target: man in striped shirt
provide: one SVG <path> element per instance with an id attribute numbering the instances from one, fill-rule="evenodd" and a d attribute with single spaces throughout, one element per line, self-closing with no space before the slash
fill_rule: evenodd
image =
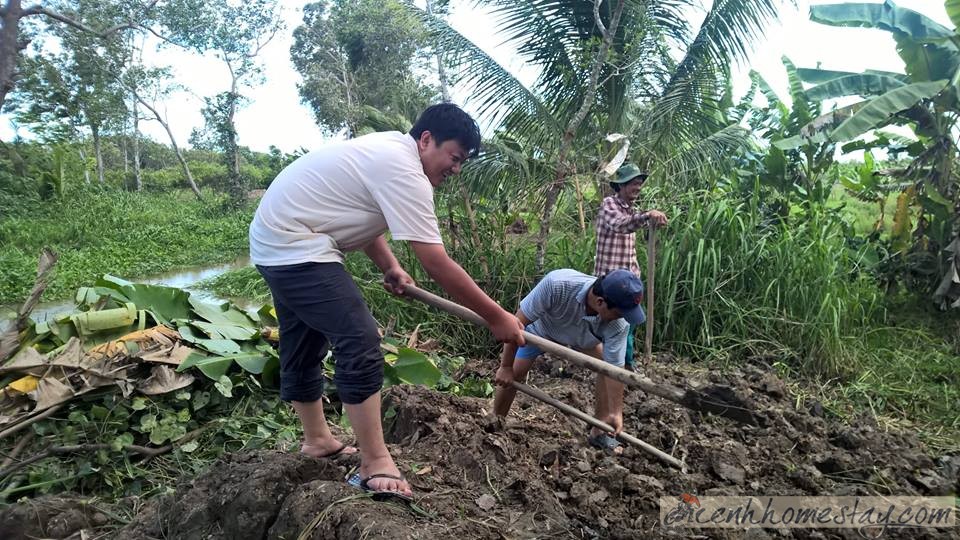
<path id="1" fill-rule="evenodd" d="M 639 192 L 649 175 L 633 164 L 625 164 L 618 169 L 610 184 L 615 193 L 603 200 L 596 222 L 597 239 L 594 275 L 602 276 L 616 269 L 628 269 L 639 277 L 640 270 L 636 255 L 635 231 L 651 224 L 658 227 L 667 224 L 667 218 L 664 213 L 656 210 L 643 211 L 635 209 L 634 205 L 637 199 Z M 627 369 L 634 370 L 633 338 L 636 326 L 632 323 L 628 332 L 625 350 L 625 363 Z"/>
<path id="2" fill-rule="evenodd" d="M 614 366 L 623 367 L 627 332 L 630 324 L 641 324 L 645 319 L 645 312 L 641 306 L 644 292 L 643 284 L 636 275 L 625 269 L 616 270 L 599 279 L 571 269 L 560 269 L 548 273 L 522 301 L 516 315 L 528 332 L 601 359 Z M 507 416 L 517 391 L 510 385 L 513 380 L 524 381 L 534 359 L 542 355 L 542 350 L 530 343 L 518 348 L 515 344 L 507 343 L 504 347 L 495 380 L 498 386 L 494 402 L 494 413 L 499 416 Z M 612 425 L 617 433 L 622 430 L 623 396 L 623 383 L 597 374 L 595 417 Z M 594 428 L 588 440 L 594 446 L 615 451 L 620 444 L 612 437 Z"/>

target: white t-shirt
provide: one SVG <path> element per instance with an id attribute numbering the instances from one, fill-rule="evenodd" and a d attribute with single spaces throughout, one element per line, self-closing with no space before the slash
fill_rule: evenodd
<path id="1" fill-rule="evenodd" d="M 343 262 L 343 252 L 362 249 L 389 229 L 393 239 L 438 244 L 442 242 L 434 207 L 433 188 L 423 170 L 416 142 L 410 135 L 397 132 L 381 132 L 327 145 L 299 158 L 282 170 L 263 195 L 249 230 L 251 262 L 265 267 L 312 262 Z"/>

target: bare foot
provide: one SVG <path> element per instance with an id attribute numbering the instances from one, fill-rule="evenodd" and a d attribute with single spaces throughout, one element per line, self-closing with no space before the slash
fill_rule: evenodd
<path id="1" fill-rule="evenodd" d="M 399 470 L 394 463 L 391 457 L 388 455 L 383 458 L 373 459 L 363 463 L 360 469 L 360 478 L 365 479 L 375 474 L 386 474 L 398 477 L 402 477 Z M 367 483 L 368 488 L 377 491 L 390 491 L 400 493 L 409 497 L 413 494 L 408 483 L 404 480 L 378 477 L 370 479 Z"/>
<path id="2" fill-rule="evenodd" d="M 301 453 L 318 458 L 327 458 L 353 454 L 359 451 L 357 448 L 345 444 L 332 437 L 327 439 L 310 442 L 303 441 L 301 447 Z"/>

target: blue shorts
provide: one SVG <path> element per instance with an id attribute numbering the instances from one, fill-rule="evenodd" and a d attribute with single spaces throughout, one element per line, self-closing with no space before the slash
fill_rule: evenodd
<path id="1" fill-rule="evenodd" d="M 518 349 L 515 355 L 515 359 L 528 360 L 532 360 L 544 353 L 539 347 L 528 343 Z M 530 332 L 530 333 L 539 337 L 543 337 L 546 339 L 550 339 L 539 334 L 533 330 L 533 324 L 531 323 L 525 327 L 525 331 Z"/>
<path id="2" fill-rule="evenodd" d="M 544 353 L 540 348 L 536 346 L 531 344 L 527 344 L 519 348 L 516 353 L 515 359 L 528 360 L 532 360 Z"/>

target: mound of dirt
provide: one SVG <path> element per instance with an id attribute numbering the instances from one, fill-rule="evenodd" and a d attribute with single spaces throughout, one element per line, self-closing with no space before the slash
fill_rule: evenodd
<path id="1" fill-rule="evenodd" d="M 127 526 L 113 534 L 118 538 L 248 539 L 275 538 L 562 538 L 741 538 L 745 531 L 722 529 L 663 529 L 659 522 L 659 496 L 752 494 L 767 495 L 948 495 L 960 489 L 960 456 L 931 457 L 911 433 L 886 433 L 867 417 L 847 424 L 825 416 L 818 404 L 799 411 L 784 384 L 766 365 L 749 365 L 727 376 L 703 373 L 691 377 L 692 365 L 666 361 L 646 367 L 651 379 L 679 385 L 685 381 L 705 389 L 705 395 L 735 398 L 753 408 L 758 425 L 750 426 L 696 413 L 666 400 L 630 390 L 626 400 L 625 431 L 685 461 L 686 474 L 632 447 L 615 457 L 585 444 L 586 426 L 533 399 L 520 395 L 506 423 L 488 417 L 489 400 L 462 398 L 417 387 L 394 387 L 385 392 L 385 429 L 392 453 L 414 488 L 416 506 L 372 501 L 343 480 L 359 464 L 356 455 L 324 460 L 277 452 L 262 451 L 226 456 L 198 478 L 183 481 L 174 494 L 148 501 Z M 53 528 L 56 513 L 41 514 L 34 509 L 43 499 L 12 507 L 0 515 L 0 531 L 16 531 L 15 537 L 62 537 L 96 525 L 91 514 L 69 507 L 84 518 Z M 530 383 L 585 412 L 593 409 L 592 373 L 560 370 L 559 363 L 547 363 L 531 374 Z M 745 534 L 751 538 L 860 538 L 859 531 L 834 529 L 753 529 Z M 960 538 L 960 528 L 887 530 L 888 538 Z M 491 376 L 493 363 L 482 368 L 474 364 L 474 375 Z M 714 384 L 730 387 L 721 393 Z"/>

